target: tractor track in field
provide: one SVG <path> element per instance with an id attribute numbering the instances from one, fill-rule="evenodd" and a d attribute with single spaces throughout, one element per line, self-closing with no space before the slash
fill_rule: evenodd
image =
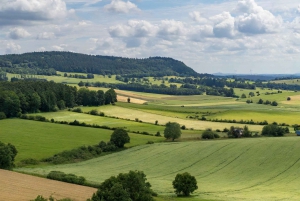
<path id="1" fill-rule="evenodd" d="M 222 167 L 211 172 L 205 175 L 198 177 L 199 178 L 204 178 L 217 172 L 218 172 L 223 169 L 227 167 L 238 159 L 243 155 L 249 151 L 252 147 L 251 147 L 247 149 L 240 154 L 228 163 L 227 163 L 223 166 Z M 222 162 L 220 165 L 223 164 Z M 197 174 L 196 176 L 198 176 Z"/>
<path id="2" fill-rule="evenodd" d="M 190 165 L 175 171 L 164 175 L 163 176 L 149 177 L 149 178 L 153 179 L 157 178 L 171 175 L 182 171 L 191 167 L 192 167 L 198 163 L 206 159 L 214 154 L 218 152 L 224 148 L 230 145 L 231 144 L 233 143 L 230 143 L 222 147 L 208 155 L 203 158 L 202 158 L 191 164 Z"/>
<path id="3" fill-rule="evenodd" d="M 148 160 L 149 159 L 156 159 L 165 155 L 168 155 L 170 153 L 174 152 L 174 151 L 182 149 L 190 145 L 184 145 L 186 146 L 181 146 L 176 149 L 173 149 L 167 152 L 156 154 L 154 158 L 151 154 L 149 157 L 146 157 L 140 160 L 120 166 L 119 166 L 116 168 L 112 168 L 109 170 L 119 170 L 120 168 L 122 169 L 127 167 L 130 166 L 132 167 L 133 165 L 135 166 L 139 163 L 143 163 L 143 162 Z M 148 146 L 144 146 L 144 148 L 141 148 L 141 149 L 132 151 L 131 154 L 132 152 L 141 151 L 139 150 L 144 149 L 148 148 Z"/>
<path id="4" fill-rule="evenodd" d="M 202 193 L 211 194 L 219 193 L 234 192 L 239 192 L 244 190 L 248 190 L 252 188 L 254 188 L 266 183 L 273 180 L 277 178 L 295 166 L 300 160 L 300 158 L 298 158 L 295 162 L 285 169 L 276 175 L 264 181 L 256 183 L 256 184 L 246 187 L 234 190 L 218 191 L 204 192 Z"/>

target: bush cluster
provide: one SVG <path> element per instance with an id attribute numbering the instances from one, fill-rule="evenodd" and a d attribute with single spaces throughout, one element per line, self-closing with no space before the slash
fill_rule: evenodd
<path id="1" fill-rule="evenodd" d="M 214 133 L 214 132 L 210 130 L 205 130 L 207 131 L 204 131 L 202 135 L 202 139 L 211 139 L 220 138 L 220 136 L 216 133 Z"/>
<path id="2" fill-rule="evenodd" d="M 84 184 L 86 180 L 85 178 L 81 176 L 77 176 L 73 174 L 65 174 L 64 172 L 56 171 L 51 171 L 47 176 L 48 179 L 56 180 L 65 182 L 70 183 L 81 185 L 83 185 Z"/>
<path id="3" fill-rule="evenodd" d="M 55 164 L 61 164 L 65 163 L 76 162 L 79 160 L 85 160 L 93 158 L 96 156 L 97 156 L 101 155 L 102 151 L 102 149 L 96 146 L 81 146 L 81 147 L 70 150 L 67 150 L 60 153 L 56 154 L 53 156 L 42 160 L 43 162 L 47 162 Z"/>

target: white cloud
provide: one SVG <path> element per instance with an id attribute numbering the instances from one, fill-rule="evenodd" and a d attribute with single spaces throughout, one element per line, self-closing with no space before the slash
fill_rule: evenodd
<path id="1" fill-rule="evenodd" d="M 21 46 L 12 42 L 8 42 L 6 45 L 6 49 L 5 50 L 6 54 L 20 53 L 19 52 L 19 51 L 21 48 Z"/>
<path id="2" fill-rule="evenodd" d="M 23 38 L 25 38 L 31 35 L 31 34 L 26 31 L 25 29 L 21 28 L 14 28 L 10 30 L 9 35 L 8 33 L 9 38 L 16 40 Z"/>
<path id="3" fill-rule="evenodd" d="M 258 6 L 254 0 L 241 0 L 243 1 L 239 1 L 237 6 L 234 10 L 234 12 L 239 13 L 243 13 L 243 15 L 238 16 L 236 19 L 236 25 L 239 31 L 243 33 L 258 34 L 277 32 L 279 30 L 282 23 L 282 19 L 280 17 L 276 17 L 269 11 L 264 9 L 260 6 Z"/>
<path id="4" fill-rule="evenodd" d="M 207 19 L 203 18 L 200 13 L 201 12 L 194 11 L 192 12 L 190 12 L 189 15 L 193 20 L 199 23 L 206 23 L 207 21 Z"/>
<path id="5" fill-rule="evenodd" d="M 44 33 L 39 33 L 36 38 L 38 40 L 47 40 L 54 39 L 55 38 L 55 34 L 52 32 L 42 32 Z"/>
<path id="6" fill-rule="evenodd" d="M 223 12 L 222 14 L 218 15 L 215 16 L 210 19 L 214 22 L 215 22 L 215 24 L 213 28 L 213 32 L 216 37 L 220 38 L 224 37 L 231 38 L 235 36 L 235 32 L 234 19 L 229 12 Z"/>
<path id="7" fill-rule="evenodd" d="M 109 32 L 112 37 L 138 37 L 138 38 L 151 36 L 154 35 L 157 29 L 157 27 L 146 21 L 142 20 L 129 20 L 127 24 L 125 25 L 119 25 L 113 26 L 109 28 Z"/>
<path id="8" fill-rule="evenodd" d="M 201 26 L 194 26 L 191 30 L 190 32 L 189 30 L 190 39 L 193 41 L 198 41 L 196 42 L 202 41 L 206 38 L 209 37 L 213 37 L 214 35 L 213 31 L 213 27 L 210 25 L 203 25 Z"/>
<path id="9" fill-rule="evenodd" d="M 45 47 L 41 47 L 37 49 L 37 51 L 42 52 L 46 51 L 46 48 Z"/>
<path id="10" fill-rule="evenodd" d="M 118 13 L 128 13 L 132 11 L 139 11 L 138 7 L 133 3 L 129 1 L 125 2 L 120 0 L 111 0 L 113 1 L 109 4 L 103 7 L 108 11 Z"/>
<path id="11" fill-rule="evenodd" d="M 161 21 L 161 22 L 159 26 L 158 35 L 158 36 L 166 40 L 175 40 L 180 38 L 180 37 L 185 35 L 186 29 L 184 23 L 180 21 L 170 20 L 165 20 Z"/>
<path id="12" fill-rule="evenodd" d="M 62 0 L 2 0 L 0 6 L 0 24 L 7 24 L 18 23 L 18 21 L 36 21 L 51 20 L 65 17 L 67 14 L 66 3 Z"/>
<path id="13" fill-rule="evenodd" d="M 56 45 L 52 46 L 52 49 L 55 51 L 63 51 L 65 46 L 66 45 L 61 45 L 57 46 L 59 45 Z"/>

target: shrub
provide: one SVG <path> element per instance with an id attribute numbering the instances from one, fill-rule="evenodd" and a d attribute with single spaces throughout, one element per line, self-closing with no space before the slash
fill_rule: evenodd
<path id="1" fill-rule="evenodd" d="M 269 124 L 271 125 L 267 125 L 263 127 L 262 131 L 262 135 L 267 136 L 272 136 L 276 137 L 283 136 L 285 133 L 285 129 L 274 124 Z"/>
<path id="2" fill-rule="evenodd" d="M 288 96 L 287 101 L 290 101 L 292 99 L 289 97 Z"/>
<path id="3" fill-rule="evenodd" d="M 0 120 L 5 119 L 6 119 L 6 116 L 4 112 L 0 112 Z"/>
<path id="4" fill-rule="evenodd" d="M 214 138 L 215 133 L 211 131 L 205 130 L 207 131 L 204 131 L 202 135 L 202 139 L 214 139 L 215 137 Z"/>
<path id="5" fill-rule="evenodd" d="M 99 115 L 98 111 L 94 109 L 93 111 L 92 109 L 89 113 L 89 114 L 94 115 Z"/>
<path id="6" fill-rule="evenodd" d="M 155 134 L 155 136 L 159 136 L 160 138 L 161 135 L 159 131 Z"/>
<path id="7" fill-rule="evenodd" d="M 105 116 L 105 113 L 104 112 L 100 112 L 99 115 L 100 116 Z"/>
<path id="8" fill-rule="evenodd" d="M 51 171 L 47 176 L 48 179 L 56 180 L 65 182 L 70 183 L 76 184 L 83 185 L 86 180 L 85 178 L 81 176 L 77 176 L 73 174 L 66 174 L 62 172 L 58 171 Z"/>
<path id="9" fill-rule="evenodd" d="M 186 126 L 184 125 L 180 127 L 182 128 L 180 129 L 185 130 L 186 128 Z"/>
<path id="10" fill-rule="evenodd" d="M 154 142 L 153 141 L 149 141 L 145 144 L 154 144 Z"/>
<path id="11" fill-rule="evenodd" d="M 76 108 L 72 110 L 72 112 L 83 113 L 82 109 L 80 108 Z"/>
<path id="12" fill-rule="evenodd" d="M 158 125 L 158 120 L 156 120 L 155 123 L 155 125 Z"/>

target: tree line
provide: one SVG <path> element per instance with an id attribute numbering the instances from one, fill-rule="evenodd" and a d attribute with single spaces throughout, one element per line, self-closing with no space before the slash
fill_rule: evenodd
<path id="1" fill-rule="evenodd" d="M 42 81 L 31 81 L 21 80 L 14 82 L 9 82 L 5 81 L 0 83 L 0 113 L 5 115 L 7 117 L 15 117 L 21 114 L 40 112 L 45 112 L 61 110 L 67 108 L 72 108 L 77 105 L 90 106 L 98 106 L 112 103 L 117 102 L 117 96 L 114 90 L 112 88 L 104 93 L 102 90 L 94 91 L 89 91 L 88 89 L 82 88 L 78 90 L 76 87 L 72 87 L 67 85 L 52 82 Z"/>

